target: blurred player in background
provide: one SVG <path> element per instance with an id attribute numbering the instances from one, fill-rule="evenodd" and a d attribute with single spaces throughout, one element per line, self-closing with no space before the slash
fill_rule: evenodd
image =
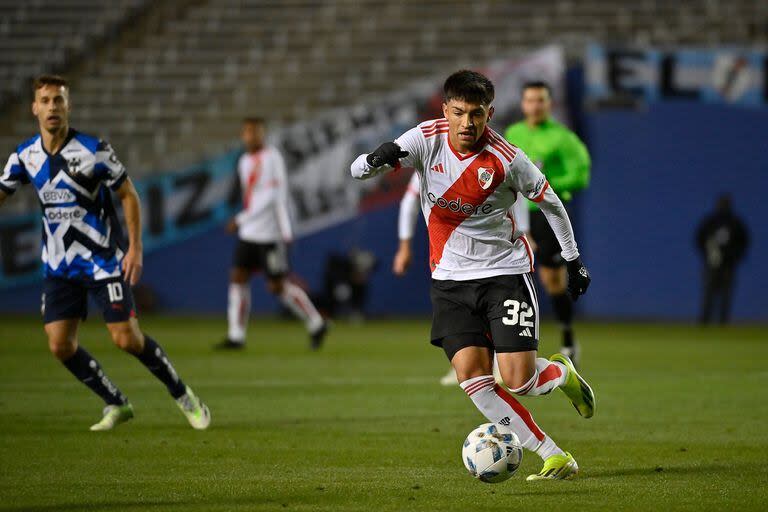
<path id="1" fill-rule="evenodd" d="M 505 131 L 506 140 L 521 148 L 545 175 L 551 187 L 565 205 L 570 201 L 575 193 L 587 187 L 590 179 L 590 157 L 586 148 L 577 135 L 551 117 L 552 99 L 550 86 L 544 82 L 529 82 L 523 86 L 521 108 L 525 119 L 510 126 Z M 553 309 L 562 329 L 562 353 L 566 355 L 578 366 L 580 359 L 580 350 L 575 340 L 572 327 L 573 317 L 573 303 L 567 292 L 567 278 L 565 262 L 561 256 L 559 243 L 544 214 L 530 202 L 530 228 L 529 235 L 536 256 L 535 260 L 540 281 L 552 300 Z"/>
<path id="2" fill-rule="evenodd" d="M 267 289 L 298 318 L 303 321 L 310 335 L 311 349 L 318 349 L 322 344 L 327 331 L 327 324 L 303 289 L 286 278 L 289 269 L 287 247 L 292 239 L 292 230 L 288 207 L 289 201 L 288 184 L 284 160 L 276 148 L 265 144 L 266 138 L 266 124 L 262 118 L 244 118 L 241 129 L 241 137 L 245 150 L 238 162 L 238 178 L 242 194 L 243 208 L 228 225 L 228 232 L 237 233 L 238 239 L 231 270 L 228 298 L 228 337 L 216 346 L 225 349 L 236 349 L 244 347 L 251 299 L 250 280 L 253 272 L 264 271 L 267 279 Z"/>
<path id="3" fill-rule="evenodd" d="M 728 323 L 730 317 L 732 293 L 736 269 L 749 247 L 749 234 L 745 223 L 733 212 L 730 196 L 724 195 L 719 198 L 715 209 L 702 220 L 696 232 L 696 245 L 704 261 L 702 306 L 699 320 L 702 325 L 710 323 L 715 306 L 719 301 L 718 320 L 722 325 Z"/>
<path id="4" fill-rule="evenodd" d="M 401 277 L 405 275 L 412 261 L 412 249 L 411 245 L 415 226 L 420 210 L 419 198 L 420 194 L 420 182 L 418 172 L 414 172 L 407 186 L 406 190 L 400 203 L 398 222 L 398 235 L 399 241 L 398 248 L 393 261 L 393 272 L 396 276 Z"/>
<path id="5" fill-rule="evenodd" d="M 580 376 L 567 356 L 555 353 L 550 359 L 538 358 L 539 322 L 535 285 L 532 278 L 533 258 L 524 234 L 518 230 L 509 212 L 519 192 L 539 204 L 555 232 L 568 267 L 568 290 L 575 297 L 585 293 L 591 279 L 578 251 L 567 212 L 539 169 L 520 151 L 486 125 L 493 114 L 494 85 L 483 75 L 470 71 L 459 71 L 448 77 L 444 85 L 443 119 L 423 122 L 393 141 L 384 143 L 371 153 L 360 155 L 350 166 L 354 178 L 366 179 L 403 167 L 414 167 L 420 176 L 420 199 L 429 234 L 433 309 L 432 344 L 443 348 L 457 375 L 461 386 L 479 410 L 492 422 L 507 426 L 516 432 L 524 447 L 538 454 L 545 461 L 542 471 L 527 480 L 572 478 L 579 470 L 573 455 L 563 451 L 537 426 L 529 412 L 513 396 L 494 381 L 491 364 L 495 354 L 503 380 L 513 393 L 530 396 L 544 395 L 559 387 L 584 418 L 594 415 L 594 393 Z"/>
<path id="6" fill-rule="evenodd" d="M 50 351 L 79 380 L 101 398 L 106 404 L 101 421 L 91 426 L 92 431 L 110 430 L 134 416 L 132 405 L 105 373 L 98 362 L 78 343 L 78 325 L 87 315 L 87 303 L 89 295 L 100 308 L 113 342 L 120 348 L 133 355 L 164 384 L 194 429 L 206 429 L 210 422 L 210 411 L 181 379 L 161 346 L 139 328 L 131 289 L 139 280 L 143 267 L 141 219 L 139 197 L 125 169 L 108 143 L 69 127 L 69 89 L 66 79 L 45 74 L 34 81 L 32 111 L 39 124 L 40 133 L 19 145 L 9 159 L 0 178 L 0 204 L 23 184 L 32 183 L 37 191 L 42 210 L 43 232 L 42 255 L 45 275 L 42 300 L 43 317 Z M 125 248 L 121 226 L 116 216 L 110 191 L 114 191 L 121 201 L 128 230 L 128 244 Z"/>

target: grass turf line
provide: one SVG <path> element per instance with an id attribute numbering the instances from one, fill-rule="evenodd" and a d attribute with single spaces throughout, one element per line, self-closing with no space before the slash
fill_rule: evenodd
<path id="1" fill-rule="evenodd" d="M 583 373 L 597 392 L 597 414 L 592 420 L 582 420 L 562 395 L 522 399 L 540 425 L 560 446 L 572 452 L 582 468 L 579 478 L 570 482 L 524 482 L 525 475 L 538 471 L 542 461 L 527 451 L 520 472 L 504 484 L 486 485 L 467 476 L 459 455 L 464 435 L 484 420 L 459 388 L 443 388 L 436 382 L 448 367 L 443 353 L 427 344 L 429 321 L 381 321 L 360 326 L 336 325 L 321 353 L 308 353 L 306 336 L 299 324 L 255 319 L 250 327 L 248 349 L 235 353 L 212 352 L 211 344 L 223 337 L 223 320 L 147 317 L 141 323 L 166 349 L 180 374 L 212 408 L 213 425 L 206 433 L 190 429 L 162 386 L 133 358 L 110 346 L 106 330 L 96 318 L 82 325 L 80 339 L 135 405 L 136 419 L 110 433 L 96 434 L 86 429 L 100 417 L 101 402 L 49 355 L 39 320 L 7 318 L 0 323 L 0 461 L 0 511 L 156 510 L 171 511 L 295 510 L 306 511 L 534 510 L 566 507 L 570 510 L 766 510 L 768 470 L 763 458 L 768 451 L 767 331 L 765 327 L 701 328 L 660 324 L 580 324 L 575 331 L 584 348 Z M 556 327 L 544 324 L 541 354 L 547 356 L 556 349 Z"/>

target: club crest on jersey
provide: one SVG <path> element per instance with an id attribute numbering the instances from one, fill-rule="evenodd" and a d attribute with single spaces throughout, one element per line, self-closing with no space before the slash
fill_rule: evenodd
<path id="1" fill-rule="evenodd" d="M 81 160 L 77 157 L 67 160 L 67 165 L 69 173 L 73 175 L 77 174 L 80 172 Z"/>
<path id="2" fill-rule="evenodd" d="M 484 168 L 482 167 L 477 170 L 478 174 L 478 180 L 481 187 L 484 190 L 488 189 L 492 183 L 495 170 L 491 168 Z"/>

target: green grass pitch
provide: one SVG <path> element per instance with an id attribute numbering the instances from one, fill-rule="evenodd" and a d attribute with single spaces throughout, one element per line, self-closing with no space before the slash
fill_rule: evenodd
<path id="1" fill-rule="evenodd" d="M 510 481 L 492 486 L 469 478 L 460 459 L 461 442 L 471 429 L 485 421 L 459 389 L 440 387 L 438 379 L 448 367 L 442 352 L 427 344 L 429 321 L 376 321 L 361 326 L 336 325 L 323 352 L 310 354 L 300 325 L 269 320 L 252 321 L 248 350 L 241 353 L 216 353 L 209 348 L 225 332 L 223 319 L 146 317 L 142 326 L 165 346 L 183 378 L 211 405 L 212 429 L 200 433 L 189 428 L 164 389 L 137 361 L 109 345 L 104 327 L 95 319 L 85 324 L 79 337 L 133 402 L 137 418 L 109 433 L 90 433 L 87 427 L 100 417 L 101 403 L 49 355 L 39 320 L 5 317 L 0 324 L 0 511 L 238 511 L 319 511 L 624 510 L 768 510 L 768 331 L 765 327 L 703 328 L 661 324 L 584 324 L 577 331 L 584 347 L 583 373 L 596 390 L 598 412 L 592 420 L 582 420 L 561 393 L 522 400 L 542 428 L 577 458 L 582 471 L 575 481 L 527 483 L 524 476 L 539 469 L 540 459 L 527 451 L 520 471 Z M 555 349 L 556 327 L 545 324 L 541 352 L 547 356 Z"/>

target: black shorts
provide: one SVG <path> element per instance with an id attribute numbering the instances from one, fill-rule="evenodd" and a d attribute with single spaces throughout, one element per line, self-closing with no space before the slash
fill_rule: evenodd
<path id="1" fill-rule="evenodd" d="M 233 266 L 243 268 L 252 271 L 264 271 L 268 277 L 282 277 L 286 275 L 289 269 L 286 245 L 281 243 L 255 243 L 242 240 L 238 240 L 233 259 Z"/>
<path id="2" fill-rule="evenodd" d="M 48 323 L 60 320 L 77 319 L 86 320 L 88 311 L 88 297 L 90 296 L 102 313 L 105 322 L 109 323 L 124 322 L 136 316 L 135 307 L 131 289 L 122 278 L 118 278 L 96 281 L 80 281 L 56 278 L 46 278 L 43 285 L 42 308 L 44 323 Z"/>
<path id="3" fill-rule="evenodd" d="M 540 210 L 530 211 L 530 229 L 531 235 L 536 245 L 535 261 L 537 265 L 548 267 L 558 268 L 565 265 L 565 261 L 561 255 L 561 248 L 559 243 L 544 214 Z"/>
<path id="4" fill-rule="evenodd" d="M 530 273 L 516 275 L 506 275 L 466 281 L 432 280 L 431 297 L 433 308 L 433 319 L 431 335 L 431 343 L 444 349 L 450 361 L 460 349 L 470 346 L 486 347 L 496 352 L 517 352 L 538 350 L 539 325 L 537 296 L 534 281 Z"/>

